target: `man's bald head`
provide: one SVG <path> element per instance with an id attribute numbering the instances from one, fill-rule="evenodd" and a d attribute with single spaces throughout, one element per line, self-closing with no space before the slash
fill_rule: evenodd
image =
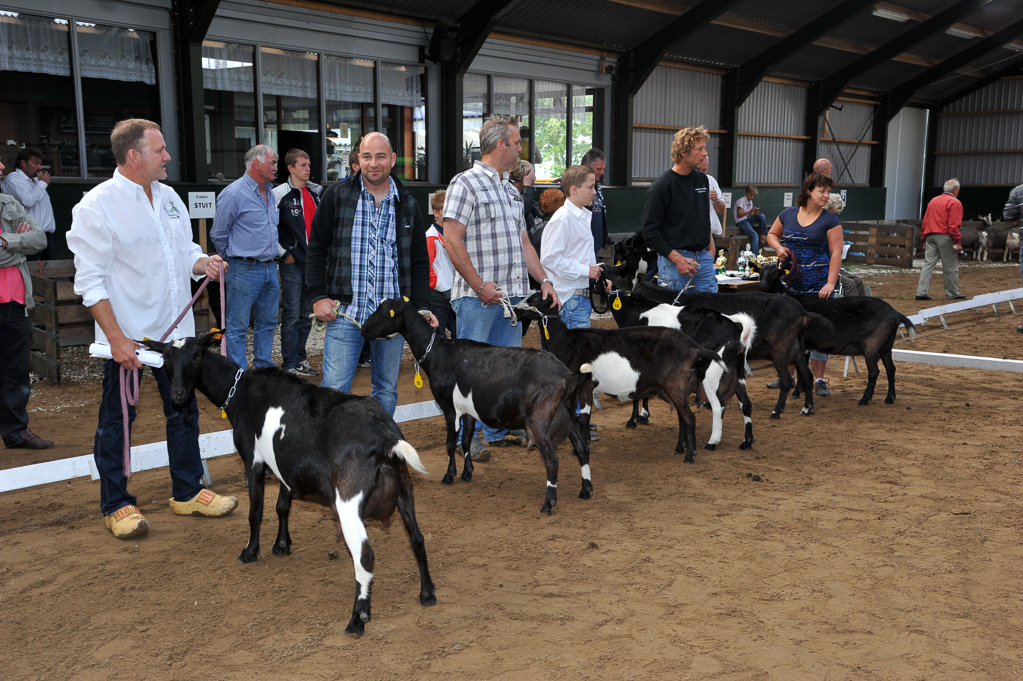
<path id="1" fill-rule="evenodd" d="M 827 158 L 819 158 L 814 164 L 813 171 L 820 173 L 830 178 L 832 174 L 832 164 Z"/>

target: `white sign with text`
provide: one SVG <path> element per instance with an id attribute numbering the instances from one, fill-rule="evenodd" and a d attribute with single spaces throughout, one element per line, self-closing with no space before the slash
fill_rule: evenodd
<path id="1" fill-rule="evenodd" d="M 215 192 L 188 192 L 188 205 L 189 215 L 191 219 L 213 218 L 215 216 L 216 202 L 216 197 Z"/>

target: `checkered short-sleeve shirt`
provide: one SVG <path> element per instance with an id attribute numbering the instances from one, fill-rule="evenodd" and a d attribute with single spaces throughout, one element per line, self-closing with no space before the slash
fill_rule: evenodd
<path id="1" fill-rule="evenodd" d="M 466 225 L 465 244 L 470 260 L 483 281 L 494 281 L 508 297 L 525 296 L 529 288 L 528 278 L 520 233 L 525 228 L 522 199 L 517 190 L 507 181 L 507 177 L 477 160 L 472 168 L 455 176 L 448 185 L 443 212 L 444 218 L 450 218 Z M 477 294 L 456 271 L 453 281 L 451 296 L 452 300 Z"/>

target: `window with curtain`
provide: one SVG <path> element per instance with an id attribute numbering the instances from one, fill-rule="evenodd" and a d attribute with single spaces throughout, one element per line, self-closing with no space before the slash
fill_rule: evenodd
<path id="1" fill-rule="evenodd" d="M 383 132 L 388 136 L 397 157 L 393 172 L 400 180 L 425 181 L 427 177 L 426 152 L 426 105 L 427 77 L 425 67 L 382 62 L 380 66 L 380 95 Z"/>
<path id="2" fill-rule="evenodd" d="M 110 146 L 110 135 L 115 123 L 130 118 L 143 118 L 160 123 L 157 77 L 155 34 L 139 30 L 105 26 L 83 22 L 76 22 L 84 117 L 87 173 L 89 177 L 110 177 L 116 165 Z"/>
<path id="3" fill-rule="evenodd" d="M 479 132 L 485 116 L 489 115 L 489 102 L 488 79 L 486 75 L 470 73 L 464 76 L 463 85 L 463 136 L 462 143 L 463 167 L 467 169 L 471 167 L 474 161 L 480 159 Z"/>
<path id="4" fill-rule="evenodd" d="M 237 178 L 244 174 L 244 153 L 257 142 L 254 78 L 254 50 L 252 46 L 205 40 L 202 47 L 206 148 L 206 161 L 210 177 L 220 174 L 229 179 Z"/>
<path id="5" fill-rule="evenodd" d="M 366 133 L 375 131 L 375 61 L 325 55 L 322 61 L 324 72 L 327 148 L 327 180 L 341 179 L 352 174 L 348 161 L 349 155 Z"/>
<path id="6" fill-rule="evenodd" d="M 68 22 L 59 23 L 51 18 L 4 12 L 0 14 L 0 79 L 4 82 L 0 104 L 0 157 L 10 173 L 16 169 L 15 160 L 20 148 L 37 147 L 44 152 L 43 164 L 49 168 L 53 177 L 80 177 L 78 126 L 74 100 L 74 86 L 71 78 L 69 28 Z"/>
<path id="7" fill-rule="evenodd" d="M 282 160 L 288 150 L 294 148 L 302 149 L 311 156 L 312 180 L 321 182 L 322 154 L 321 134 L 322 128 L 319 123 L 318 64 L 319 54 L 260 47 L 261 86 L 264 134 L 263 142 L 276 150 Z M 288 171 L 281 161 L 278 168 L 278 179 L 283 180 Z"/>

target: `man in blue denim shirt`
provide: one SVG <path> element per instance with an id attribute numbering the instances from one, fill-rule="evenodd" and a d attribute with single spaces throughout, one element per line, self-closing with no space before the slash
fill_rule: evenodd
<path id="1" fill-rule="evenodd" d="M 280 290 L 275 261 L 280 253 L 278 238 L 278 208 L 272 192 L 272 181 L 276 176 L 278 155 L 267 145 L 256 145 L 245 154 L 246 174 L 226 187 L 219 195 L 211 235 L 218 252 L 230 265 L 226 274 L 227 301 L 225 326 L 227 357 L 246 369 L 246 341 L 250 315 L 255 310 L 253 347 L 255 368 L 274 366 L 271 357 L 273 336 L 278 316 Z"/>

